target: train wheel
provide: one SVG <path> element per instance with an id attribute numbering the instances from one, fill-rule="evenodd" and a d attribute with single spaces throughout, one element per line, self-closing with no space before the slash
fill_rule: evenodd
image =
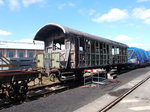
<path id="1" fill-rule="evenodd" d="M 9 98 L 11 101 L 16 101 L 17 97 L 16 91 L 15 90 L 14 85 L 12 85 L 8 88 L 8 92 Z"/>
<path id="2" fill-rule="evenodd" d="M 61 77 L 61 73 L 58 69 L 58 71 L 54 73 L 56 77 L 61 83 L 65 83 L 65 81 L 62 81 Z"/>
<path id="3" fill-rule="evenodd" d="M 52 73 L 51 73 L 49 77 L 50 77 L 50 81 L 55 82 L 56 74 Z"/>
<path id="4" fill-rule="evenodd" d="M 19 92 L 18 92 L 20 96 L 20 101 L 24 101 L 26 99 L 28 90 L 28 86 L 26 82 L 22 82 L 20 85 L 19 90 Z"/>
<path id="5" fill-rule="evenodd" d="M 8 89 L 8 91 L 9 99 L 14 102 L 18 102 L 23 101 L 26 99 L 26 94 L 28 91 L 28 87 L 26 83 L 20 83 L 22 84 L 15 83 L 17 84 L 12 84 Z"/>

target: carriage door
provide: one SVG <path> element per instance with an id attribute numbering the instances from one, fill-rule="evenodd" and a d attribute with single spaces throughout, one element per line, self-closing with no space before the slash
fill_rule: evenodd
<path id="1" fill-rule="evenodd" d="M 52 56 L 51 60 L 52 58 L 52 68 L 60 68 L 60 53 L 52 53 L 51 58 Z"/>
<path id="2" fill-rule="evenodd" d="M 44 54 L 37 54 L 36 57 L 37 62 L 36 65 L 38 68 L 43 68 L 44 66 Z"/>

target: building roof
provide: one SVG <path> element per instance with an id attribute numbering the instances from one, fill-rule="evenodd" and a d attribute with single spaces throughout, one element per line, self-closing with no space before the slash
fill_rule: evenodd
<path id="1" fill-rule="evenodd" d="M 124 47 L 129 47 L 125 44 L 124 44 L 114 41 L 108 39 L 93 35 L 86 33 L 76 30 L 73 29 L 68 27 L 56 24 L 51 23 L 49 24 L 48 24 L 42 27 L 36 34 L 34 38 L 34 40 L 44 41 L 49 31 L 49 34 L 51 30 L 57 29 L 61 30 L 64 34 L 69 34 L 67 35 L 72 34 L 78 36 L 87 38 L 89 39 L 98 41 L 110 44 Z"/>
<path id="2" fill-rule="evenodd" d="M 13 49 L 24 49 L 37 50 L 44 50 L 44 44 L 40 43 L 35 43 L 34 45 L 34 43 L 20 42 L 14 42 L 4 41 L 0 41 L 0 48 Z"/>

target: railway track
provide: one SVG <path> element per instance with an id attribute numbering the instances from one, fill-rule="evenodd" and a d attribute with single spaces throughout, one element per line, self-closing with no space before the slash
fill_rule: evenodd
<path id="1" fill-rule="evenodd" d="M 100 110 L 98 111 L 101 112 L 107 112 L 109 110 L 118 103 L 124 98 L 132 92 L 141 85 L 149 79 L 150 79 L 150 76 L 147 77 L 141 81 L 131 88 L 126 92 L 122 94 L 114 100 Z"/>
<path id="2" fill-rule="evenodd" d="M 42 97 L 45 97 L 50 95 L 55 94 L 66 91 L 67 90 L 71 89 L 77 86 L 72 85 L 64 84 L 63 84 L 59 82 L 57 83 L 46 85 L 35 87 L 33 87 L 29 88 L 29 92 L 28 92 L 26 100 L 24 102 L 34 101 L 32 100 L 34 100 L 38 99 Z M 23 103 L 23 102 L 19 102 L 7 101 L 2 102 L 4 103 L 0 103 L 0 110 L 6 108 L 8 108 L 15 105 L 19 105 L 19 104 Z"/>
<path id="3" fill-rule="evenodd" d="M 73 85 L 69 86 L 65 84 L 59 83 L 53 83 L 55 84 L 51 84 L 42 86 L 29 88 L 29 92 L 27 98 L 28 99 L 24 102 L 27 102 L 38 99 L 42 97 L 45 97 L 50 95 L 55 94 L 66 91 L 66 90 L 71 89 L 76 87 L 78 87 Z M 147 81 L 150 77 L 149 75 L 148 77 L 147 77 L 131 88 L 125 93 L 122 94 L 113 101 L 104 107 L 100 110 L 98 111 L 101 112 L 105 112 L 112 108 L 114 106 L 118 103 L 129 94 L 142 84 Z M 8 108 L 12 106 L 21 104 L 22 102 L 20 103 L 16 102 L 18 103 L 10 102 L 5 102 L 5 103 L 1 105 L 0 103 L 0 110 L 4 108 Z"/>
<path id="4" fill-rule="evenodd" d="M 67 85 L 63 85 L 62 83 L 57 83 L 53 84 L 44 86 L 37 87 L 35 88 L 31 88 L 29 89 L 29 93 L 27 95 L 27 100 L 25 101 L 29 101 L 40 98 L 40 97 L 44 97 L 52 94 L 56 94 L 62 92 L 71 88 L 71 87 Z"/>

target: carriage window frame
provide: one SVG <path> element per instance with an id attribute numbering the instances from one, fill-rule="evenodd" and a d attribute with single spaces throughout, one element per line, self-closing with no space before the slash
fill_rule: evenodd
<path id="1" fill-rule="evenodd" d="M 65 38 L 58 38 L 60 39 L 53 40 L 53 51 L 60 50 L 64 50 L 68 47 L 66 47 L 66 43 Z"/>

